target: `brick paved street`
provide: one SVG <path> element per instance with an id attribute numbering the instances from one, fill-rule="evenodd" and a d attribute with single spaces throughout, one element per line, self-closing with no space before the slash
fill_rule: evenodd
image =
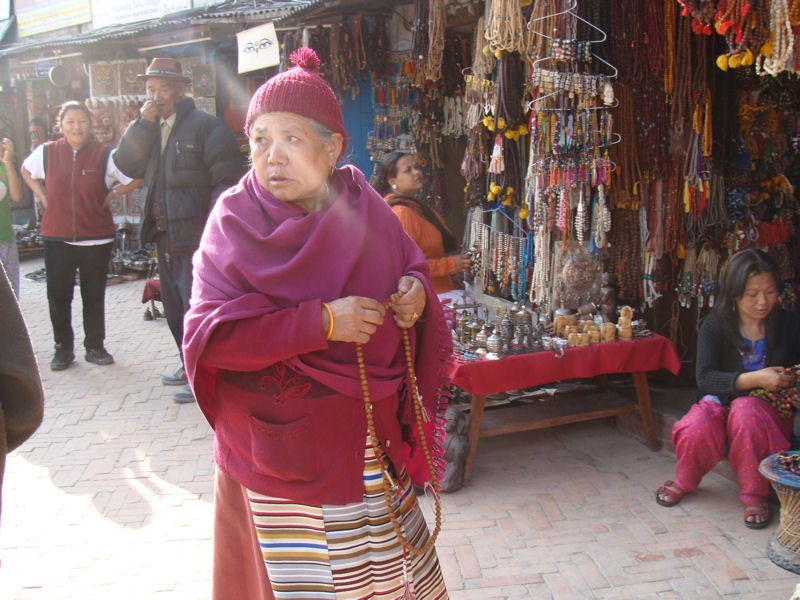
<path id="1" fill-rule="evenodd" d="M 75 364 L 64 372 L 50 372 L 52 338 L 43 283 L 22 278 L 22 305 L 42 369 L 46 396 L 45 421 L 37 433 L 7 460 L 0 542 L 0 600 L 135 599 L 161 598 L 199 600 L 209 597 L 213 474 L 210 430 L 195 405 L 174 405 L 170 388 L 162 386 L 158 376 L 177 367 L 177 353 L 164 321 L 143 321 L 142 280 L 110 286 L 107 293 L 107 348 L 116 358 L 114 366 L 100 367 L 85 362 L 80 351 Z M 654 452 L 630 435 L 599 421 L 481 440 L 472 485 L 443 498 L 444 525 L 437 548 L 453 600 L 531 599 L 663 599 L 728 598 L 789 600 L 799 577 L 774 565 L 765 555 L 766 544 L 778 521 L 764 531 L 745 529 L 735 484 L 721 473 L 710 473 L 699 491 L 669 510 L 656 505 L 652 490 L 673 475 L 674 455 L 668 450 Z M 73 314 L 78 347 L 82 336 L 78 287 Z M 22 274 L 41 268 L 41 258 L 23 260 Z"/>

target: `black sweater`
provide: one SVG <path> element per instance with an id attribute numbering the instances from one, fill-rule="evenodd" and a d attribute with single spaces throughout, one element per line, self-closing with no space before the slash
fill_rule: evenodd
<path id="1" fill-rule="evenodd" d="M 739 349 L 739 344 L 727 334 L 714 313 L 704 319 L 697 336 L 696 377 L 698 389 L 701 395 L 712 394 L 718 396 L 726 406 L 735 398 L 744 395 L 745 390 L 736 390 L 736 380 L 740 373 L 744 372 L 743 359 Z M 777 307 L 779 312 L 774 327 L 765 331 L 766 345 L 765 366 L 778 366 L 787 367 L 795 365 L 800 359 L 800 318 Z"/>

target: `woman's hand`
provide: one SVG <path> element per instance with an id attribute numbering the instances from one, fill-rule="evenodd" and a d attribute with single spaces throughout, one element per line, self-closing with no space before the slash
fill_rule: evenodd
<path id="1" fill-rule="evenodd" d="M 471 269 L 472 263 L 469 257 L 462 254 L 458 254 L 453 256 L 456 268 L 458 272 L 466 272 Z"/>
<path id="2" fill-rule="evenodd" d="M 399 327 L 406 329 L 411 328 L 423 313 L 426 305 L 426 296 L 424 287 L 420 281 L 415 277 L 409 276 L 402 276 L 398 284 L 398 291 L 404 294 L 392 304 L 391 308 L 394 313 L 395 321 Z"/>
<path id="3" fill-rule="evenodd" d="M 8 138 L 4 138 L 0 141 L 0 145 L 2 148 L 2 162 L 8 165 L 13 165 L 14 156 L 15 156 L 14 144 L 12 140 Z"/>
<path id="4" fill-rule="evenodd" d="M 385 312 L 384 306 L 376 300 L 364 297 L 348 296 L 327 303 L 333 317 L 333 327 L 328 341 L 334 341 L 353 342 L 363 344 L 367 343 L 378 327 L 383 323 Z M 322 312 L 323 316 L 323 328 L 327 332 L 330 325 L 329 316 L 323 306 Z"/>
<path id="5" fill-rule="evenodd" d="M 758 378 L 759 383 L 756 387 L 762 387 L 770 391 L 777 391 L 795 383 L 795 376 L 793 372 L 786 374 L 783 367 L 767 367 L 751 373 Z"/>
<path id="6" fill-rule="evenodd" d="M 119 194 L 117 193 L 115 189 L 112 188 L 107 194 L 104 200 L 103 206 L 106 208 L 110 207 L 111 202 L 112 200 L 117 198 Z"/>

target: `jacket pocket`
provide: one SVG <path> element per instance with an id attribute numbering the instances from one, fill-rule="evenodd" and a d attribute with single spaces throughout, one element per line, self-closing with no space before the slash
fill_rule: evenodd
<path id="1" fill-rule="evenodd" d="M 176 154 L 175 165 L 176 169 L 185 169 L 199 171 L 204 170 L 203 153 L 202 145 L 196 140 L 179 139 L 175 143 Z"/>
<path id="2" fill-rule="evenodd" d="M 317 473 L 312 420 L 309 414 L 291 422 L 281 424 L 267 422 L 250 415 L 250 443 L 254 470 L 264 475 L 286 481 L 313 481 Z"/>

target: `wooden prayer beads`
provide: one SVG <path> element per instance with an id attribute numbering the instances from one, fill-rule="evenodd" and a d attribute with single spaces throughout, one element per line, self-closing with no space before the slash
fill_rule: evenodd
<path id="1" fill-rule="evenodd" d="M 370 439 L 382 474 L 384 498 L 393 528 L 404 550 L 408 550 L 416 556 L 422 556 L 432 548 L 441 529 L 441 511 L 439 479 L 433 463 L 433 459 L 423 429 L 422 422 L 428 419 L 419 394 L 408 330 L 401 329 L 408 372 L 408 383 L 411 393 L 416 426 L 421 449 L 425 457 L 429 472 L 431 484 L 434 490 L 435 526 L 427 541 L 421 548 L 417 548 L 405 535 L 394 508 L 392 500 L 392 490 L 397 491 L 397 485 L 389 472 L 389 466 L 385 463 L 383 453 L 377 437 L 362 345 L 356 343 L 356 355 Z M 385 305 L 387 309 L 404 294 L 396 292 Z"/>

